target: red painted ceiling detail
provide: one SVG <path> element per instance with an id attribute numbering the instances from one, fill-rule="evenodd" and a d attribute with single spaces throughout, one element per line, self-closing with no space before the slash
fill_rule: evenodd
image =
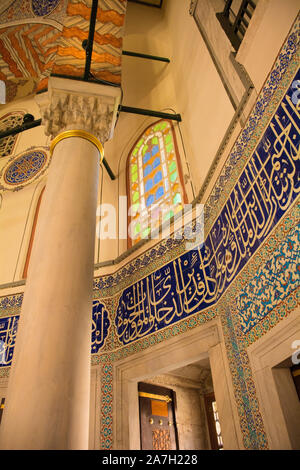
<path id="1" fill-rule="evenodd" d="M 1 16 L 0 35 L 0 80 L 6 81 L 7 97 L 7 102 L 36 92 L 46 88 L 48 79 L 51 73 L 83 77 L 85 65 L 85 52 L 82 47 L 82 41 L 88 37 L 92 0 L 61 0 L 50 14 L 42 17 L 34 15 L 31 5 L 31 0 L 14 0 Z M 91 68 L 92 75 L 118 84 L 121 80 L 121 64 L 122 38 L 126 7 L 126 0 L 99 0 Z"/>

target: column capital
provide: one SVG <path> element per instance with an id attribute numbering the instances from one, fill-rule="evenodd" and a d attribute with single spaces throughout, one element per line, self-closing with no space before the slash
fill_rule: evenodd
<path id="1" fill-rule="evenodd" d="M 115 125 L 118 108 L 120 103 L 121 93 L 120 88 L 76 80 L 67 79 L 55 77 L 50 77 L 49 79 L 47 92 L 36 95 L 35 99 L 40 109 L 42 119 L 42 123 L 45 127 L 45 133 L 53 138 L 62 132 L 72 129 L 83 130 L 92 134 L 103 144 L 112 137 Z"/>

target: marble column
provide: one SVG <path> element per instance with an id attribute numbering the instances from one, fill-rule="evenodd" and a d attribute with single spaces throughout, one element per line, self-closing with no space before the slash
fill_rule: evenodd
<path id="1" fill-rule="evenodd" d="M 120 97 L 120 90 L 116 88 L 64 79 L 50 78 L 48 92 L 37 97 L 46 134 L 52 137 L 53 154 L 39 216 L 29 268 L 10 377 L 6 404 L 0 429 L 0 449 L 88 449 L 90 378 L 92 295 L 96 209 L 102 144 L 111 137 Z"/>

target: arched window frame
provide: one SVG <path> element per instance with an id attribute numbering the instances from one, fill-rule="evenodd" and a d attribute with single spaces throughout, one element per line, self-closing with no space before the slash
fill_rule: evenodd
<path id="1" fill-rule="evenodd" d="M 25 114 L 23 111 L 14 111 L 0 117 L 0 133 L 13 128 L 23 123 L 23 118 Z M 5 158 L 13 154 L 19 134 L 11 135 L 0 140 L 0 158 Z"/>
<path id="2" fill-rule="evenodd" d="M 36 207 L 33 221 L 31 233 L 28 247 L 26 257 L 23 273 L 22 278 L 25 279 L 27 278 L 28 270 L 31 256 L 34 239 L 39 213 L 41 203 L 45 188 L 45 186 L 44 186 L 39 196 Z"/>
<path id="3" fill-rule="evenodd" d="M 181 196 L 181 209 L 176 211 L 176 213 L 181 211 L 184 204 L 188 202 L 184 181 L 182 168 L 180 154 L 178 146 L 176 133 L 174 125 L 172 121 L 167 119 L 161 119 L 146 127 L 136 140 L 129 153 L 127 158 L 126 169 L 127 202 L 128 204 L 128 217 L 127 215 L 128 226 L 134 222 L 135 217 L 131 214 L 129 210 L 131 206 L 135 203 L 132 198 L 132 191 L 130 178 L 131 162 L 131 158 L 135 149 L 140 141 L 147 135 L 147 131 L 150 134 L 152 127 L 153 129 L 160 123 L 167 122 L 171 129 L 171 133 L 174 145 L 174 156 L 173 160 L 176 161 L 176 165 L 178 173 L 178 182 L 180 190 Z M 129 248 L 137 243 L 140 239 L 135 240 L 128 236 L 128 246 Z M 145 217 L 150 217 L 151 209 L 149 208 Z M 170 176 L 169 169 L 167 170 L 168 176 Z M 145 182 L 145 175 L 143 179 Z M 156 206 L 159 207 L 160 203 Z"/>

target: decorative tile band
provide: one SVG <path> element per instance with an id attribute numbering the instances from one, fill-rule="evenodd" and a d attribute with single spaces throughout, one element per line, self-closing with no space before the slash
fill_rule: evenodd
<path id="1" fill-rule="evenodd" d="M 295 76 L 256 148 L 206 239 L 203 245 L 191 250 L 124 290 L 120 298 L 115 321 L 119 342 L 124 345 L 161 329 L 184 318 L 214 305 L 266 238 L 292 204 L 300 191 L 299 171 L 300 123 L 300 116 L 296 106 L 294 83 L 300 81 L 300 69 Z"/>
<path id="2" fill-rule="evenodd" d="M 7 315 L 7 309 L 17 310 L 18 314 L 7 317 L 0 316 L 0 369 L 2 368 L 11 366 L 20 315 L 19 314 L 23 298 L 23 294 L 19 294 L 13 296 L 0 299 L 0 308 L 5 310 Z M 92 322 L 91 345 L 91 353 L 93 354 L 97 353 L 104 345 L 109 332 L 110 322 L 108 312 L 104 304 L 97 300 L 93 302 Z"/>
<path id="3" fill-rule="evenodd" d="M 288 235 L 286 240 L 281 245 L 272 255 L 268 261 L 258 272 L 246 287 L 242 290 L 237 299 L 238 313 L 241 328 L 244 333 L 248 332 L 259 322 L 277 305 L 284 299 L 295 289 L 300 286 L 300 224 Z"/>
<path id="4" fill-rule="evenodd" d="M 19 316 L 11 316 L 13 317 L 4 318 L 0 319 L 0 367 L 7 367 L 11 365 L 14 349 L 19 318 Z"/>
<path id="5" fill-rule="evenodd" d="M 109 332 L 110 323 L 109 314 L 104 304 L 97 300 L 93 302 L 92 325 L 92 341 L 91 350 L 92 354 L 98 353 L 98 352 L 104 345 Z"/>

